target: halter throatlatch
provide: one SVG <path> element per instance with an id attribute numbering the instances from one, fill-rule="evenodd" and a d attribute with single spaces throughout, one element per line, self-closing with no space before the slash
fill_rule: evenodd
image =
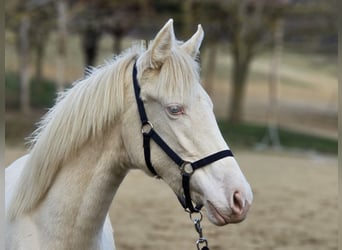
<path id="1" fill-rule="evenodd" d="M 212 163 L 226 157 L 232 157 L 233 155 L 230 149 L 220 151 L 216 153 L 212 154 L 194 162 L 185 161 L 174 151 L 170 148 L 166 142 L 161 138 L 155 130 L 152 123 L 148 120 L 143 101 L 140 97 L 140 87 L 137 78 L 137 72 L 136 63 L 134 63 L 133 70 L 133 83 L 135 95 L 136 100 L 139 114 L 141 121 L 142 127 L 141 129 L 143 137 L 143 143 L 145 162 L 149 170 L 156 176 L 158 175 L 155 169 L 152 164 L 151 159 L 150 141 L 151 139 L 179 166 L 182 179 L 182 183 L 184 195 L 180 196 L 176 195 L 184 209 L 190 213 L 199 212 L 202 206 L 197 205 L 194 207 L 192 203 L 190 192 L 190 179 L 192 175 L 196 170 Z"/>

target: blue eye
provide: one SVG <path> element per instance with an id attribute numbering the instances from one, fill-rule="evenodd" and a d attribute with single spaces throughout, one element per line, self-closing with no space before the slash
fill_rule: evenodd
<path id="1" fill-rule="evenodd" d="M 168 105 L 167 108 L 168 113 L 172 115 L 179 115 L 184 114 L 184 109 L 182 105 L 176 104 L 170 104 L 172 105 Z"/>

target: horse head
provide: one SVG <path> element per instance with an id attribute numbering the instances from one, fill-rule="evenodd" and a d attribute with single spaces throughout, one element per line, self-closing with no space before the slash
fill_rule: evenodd
<path id="1" fill-rule="evenodd" d="M 187 162 L 193 162 L 220 151 L 229 149 L 218 127 L 213 110 L 212 101 L 200 84 L 199 69 L 197 57 L 204 33 L 200 24 L 196 33 L 187 41 L 183 43 L 176 40 L 173 28 L 173 21 L 169 20 L 159 32 L 146 51 L 139 56 L 136 61 L 136 81 L 140 84 L 139 97 L 143 104 L 149 123 L 162 139 L 179 157 Z M 243 175 L 235 158 L 231 157 L 223 157 L 211 162 L 206 166 L 198 169 L 192 173 L 189 182 L 191 199 L 198 207 L 203 205 L 206 209 L 209 220 L 216 225 L 224 225 L 228 223 L 237 223 L 244 219 L 252 202 L 253 196 L 250 186 Z M 129 107 L 124 115 L 124 124 L 131 125 L 123 127 L 123 140 L 130 159 L 133 165 L 144 170 L 148 175 L 152 172 L 147 168 L 142 146 L 143 137 L 140 131 L 139 113 L 134 98 L 127 98 L 126 103 Z M 151 163 L 156 174 L 168 184 L 179 197 L 184 197 L 184 187 L 180 168 L 159 144 L 152 140 L 150 144 L 150 151 Z M 135 92 L 132 87 L 131 93 Z"/>

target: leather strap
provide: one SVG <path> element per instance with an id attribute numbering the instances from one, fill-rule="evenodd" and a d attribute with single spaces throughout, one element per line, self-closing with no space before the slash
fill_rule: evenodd
<path id="1" fill-rule="evenodd" d="M 140 87 L 137 78 L 137 74 L 136 63 L 134 63 L 132 76 L 136 102 L 142 126 L 143 141 L 144 155 L 146 165 L 153 175 L 158 176 L 158 175 L 151 161 L 151 150 L 150 145 L 151 139 L 177 164 L 180 169 L 182 177 L 182 183 L 184 195 L 182 196 L 177 196 L 180 202 L 184 209 L 192 213 L 195 212 L 199 212 L 202 206 L 198 206 L 194 207 L 192 201 L 190 193 L 190 179 L 193 173 L 198 169 L 208 165 L 223 158 L 228 157 L 233 157 L 233 153 L 229 149 L 220 151 L 205 157 L 197 161 L 193 162 L 188 162 L 182 159 L 175 151 L 171 149 L 165 141 L 160 137 L 158 133 L 154 130 L 153 125 L 148 119 L 142 99 L 140 97 Z"/>

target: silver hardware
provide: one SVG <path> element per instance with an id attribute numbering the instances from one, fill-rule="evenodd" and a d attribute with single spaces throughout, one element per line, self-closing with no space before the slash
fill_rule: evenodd
<path id="1" fill-rule="evenodd" d="M 141 130 L 142 134 L 149 134 L 153 128 L 153 124 L 149 121 L 146 122 L 146 123 L 142 125 Z"/>
<path id="2" fill-rule="evenodd" d="M 199 238 L 196 242 L 197 249 L 200 250 L 201 250 L 200 247 L 200 245 L 204 244 L 206 248 L 207 246 L 208 248 L 208 243 L 206 239 L 204 238 Z"/>
<path id="3" fill-rule="evenodd" d="M 195 214 L 190 212 L 189 215 L 190 219 L 195 223 L 197 221 L 201 222 L 203 218 L 203 215 L 201 211 L 197 212 L 199 213 L 195 213 L 200 215 L 199 218 L 194 217 L 193 214 Z"/>
<path id="4" fill-rule="evenodd" d="M 193 213 L 189 213 L 190 218 L 193 222 L 197 233 L 199 234 L 199 238 L 196 242 L 197 249 L 200 250 L 202 246 L 208 248 L 208 243 L 207 239 L 203 237 L 203 233 L 202 228 L 200 222 L 201 222 L 203 218 L 203 214 L 199 211 L 199 216 L 193 216 Z"/>
<path id="5" fill-rule="evenodd" d="M 182 176 L 184 174 L 189 176 L 193 174 L 194 172 L 194 170 L 191 164 L 191 162 L 189 162 L 185 161 L 180 167 L 181 172 Z"/>
<path id="6" fill-rule="evenodd" d="M 200 224 L 200 220 L 199 219 L 195 219 L 194 222 L 195 228 L 199 235 L 199 239 L 203 238 L 202 228 Z"/>

